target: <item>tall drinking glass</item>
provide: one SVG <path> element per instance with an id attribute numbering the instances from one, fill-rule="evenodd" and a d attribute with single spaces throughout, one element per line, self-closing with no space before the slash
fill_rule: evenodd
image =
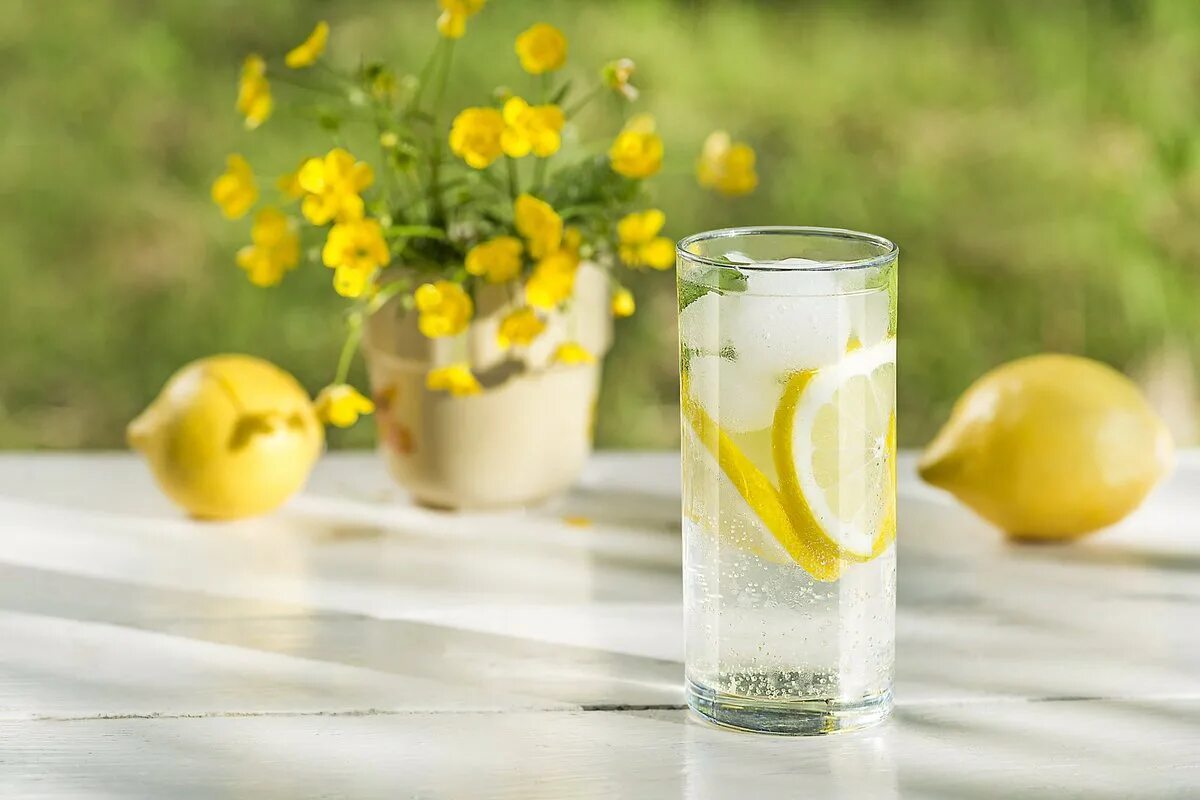
<path id="1" fill-rule="evenodd" d="M 861 727 L 883 720 L 891 710 L 894 663 L 896 491 L 895 339 L 897 314 L 897 246 L 880 237 L 838 229 L 783 227 L 722 230 L 698 234 L 678 243 L 678 272 L 682 433 L 686 677 L 689 706 L 711 720 L 732 727 L 773 733 L 814 734 Z"/>

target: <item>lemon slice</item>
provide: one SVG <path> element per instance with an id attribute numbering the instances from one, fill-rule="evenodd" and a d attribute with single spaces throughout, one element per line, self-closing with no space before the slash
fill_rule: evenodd
<path id="1" fill-rule="evenodd" d="M 682 405 L 684 414 L 700 445 L 713 457 L 736 491 L 783 550 L 813 578 L 820 581 L 834 581 L 840 576 L 841 564 L 836 549 L 820 536 L 813 535 L 812 529 L 797 530 L 779 492 L 766 476 L 745 455 L 700 405 L 690 398 L 685 386 Z M 702 520 L 711 525 L 712 519 Z"/>
<path id="2" fill-rule="evenodd" d="M 880 344 L 855 350 L 836 363 L 823 368 L 796 372 L 789 380 L 775 415 L 773 430 L 773 453 L 780 482 L 780 491 L 795 530 L 813 529 L 817 536 L 830 542 L 842 557 L 856 561 L 868 560 L 886 549 L 895 535 L 895 339 L 889 339 Z"/>
<path id="3" fill-rule="evenodd" d="M 728 545 L 769 563 L 780 564 L 792 564 L 792 558 L 765 526 L 757 512 L 745 499 L 719 465 L 717 460 L 701 441 L 690 423 L 683 426 L 683 515 L 695 524 L 697 530 L 723 545 Z"/>

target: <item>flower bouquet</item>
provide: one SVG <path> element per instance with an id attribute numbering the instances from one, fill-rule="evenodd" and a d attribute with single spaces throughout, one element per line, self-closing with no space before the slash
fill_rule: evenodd
<path id="1" fill-rule="evenodd" d="M 317 412 L 325 423 L 347 427 L 374 410 L 392 472 L 419 500 L 439 506 L 470 507 L 523 503 L 554 494 L 574 480 L 589 451 L 600 363 L 610 343 L 612 318 L 633 315 L 637 303 L 620 278 L 621 269 L 668 270 L 674 265 L 674 242 L 661 235 L 666 216 L 648 203 L 645 182 L 662 169 L 664 149 L 652 116 L 628 112 L 638 95 L 629 58 L 608 62 L 585 87 L 559 76 L 567 62 L 568 42 L 557 28 L 540 22 L 516 36 L 515 61 L 527 76 L 528 92 L 496 89 L 487 101 L 451 114 L 444 106 L 456 44 L 486 0 L 439 0 L 438 41 L 420 72 L 410 76 L 369 60 L 348 71 L 325 58 L 331 28 L 323 21 L 278 63 L 250 54 L 242 66 L 236 106 L 249 130 L 261 127 L 274 112 L 276 83 L 302 100 L 314 94 L 335 101 L 314 116 L 334 141 L 327 153 L 306 155 L 275 184 L 276 202 L 255 209 L 248 243 L 235 259 L 253 284 L 272 287 L 307 259 L 329 268 L 335 293 L 349 299 L 348 334 L 333 380 L 317 397 Z M 727 195 L 745 194 L 755 187 L 754 150 L 718 131 L 709 137 L 697 166 L 700 183 Z M 234 153 L 212 188 L 213 200 L 231 220 L 248 215 L 259 202 L 258 179 L 245 159 Z M 588 146 L 573 121 L 580 110 L 607 97 L 620 110 L 601 146 Z M 373 388 L 369 397 L 346 383 L 352 359 L 361 346 Z M 346 147 L 350 140 L 369 143 L 370 162 Z"/>

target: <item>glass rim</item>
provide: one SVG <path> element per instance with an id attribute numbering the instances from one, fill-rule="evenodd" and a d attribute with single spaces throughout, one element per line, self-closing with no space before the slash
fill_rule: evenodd
<path id="1" fill-rule="evenodd" d="M 742 271 L 801 272 L 832 272 L 880 267 L 896 260 L 899 255 L 899 247 L 889 239 L 873 234 L 840 228 L 809 226 L 754 226 L 724 228 L 700 232 L 689 236 L 679 241 L 676 246 L 677 256 L 692 263 Z M 797 236 L 852 240 L 883 247 L 885 251 L 877 255 L 857 260 L 833 262 L 816 266 L 791 267 L 775 262 L 762 261 L 744 264 L 721 261 L 689 252 L 686 248 L 697 243 L 726 238 L 760 236 L 758 235 Z"/>

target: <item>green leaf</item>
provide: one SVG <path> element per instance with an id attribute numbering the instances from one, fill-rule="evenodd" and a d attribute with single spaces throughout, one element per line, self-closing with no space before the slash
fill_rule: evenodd
<path id="1" fill-rule="evenodd" d="M 716 278 L 717 288 L 723 293 L 728 292 L 737 293 L 741 293 L 747 290 L 748 286 L 748 280 L 745 274 L 736 268 L 732 269 L 719 268 L 721 269 L 711 270 L 707 274 L 711 275 L 714 270 L 717 274 Z"/>
<path id="2" fill-rule="evenodd" d="M 720 294 L 745 292 L 748 287 L 748 280 L 744 273 L 733 267 L 733 262 L 728 262 L 732 267 L 714 267 L 704 271 L 696 281 L 679 280 L 679 307 L 681 311 L 704 295 L 714 291 Z"/>

